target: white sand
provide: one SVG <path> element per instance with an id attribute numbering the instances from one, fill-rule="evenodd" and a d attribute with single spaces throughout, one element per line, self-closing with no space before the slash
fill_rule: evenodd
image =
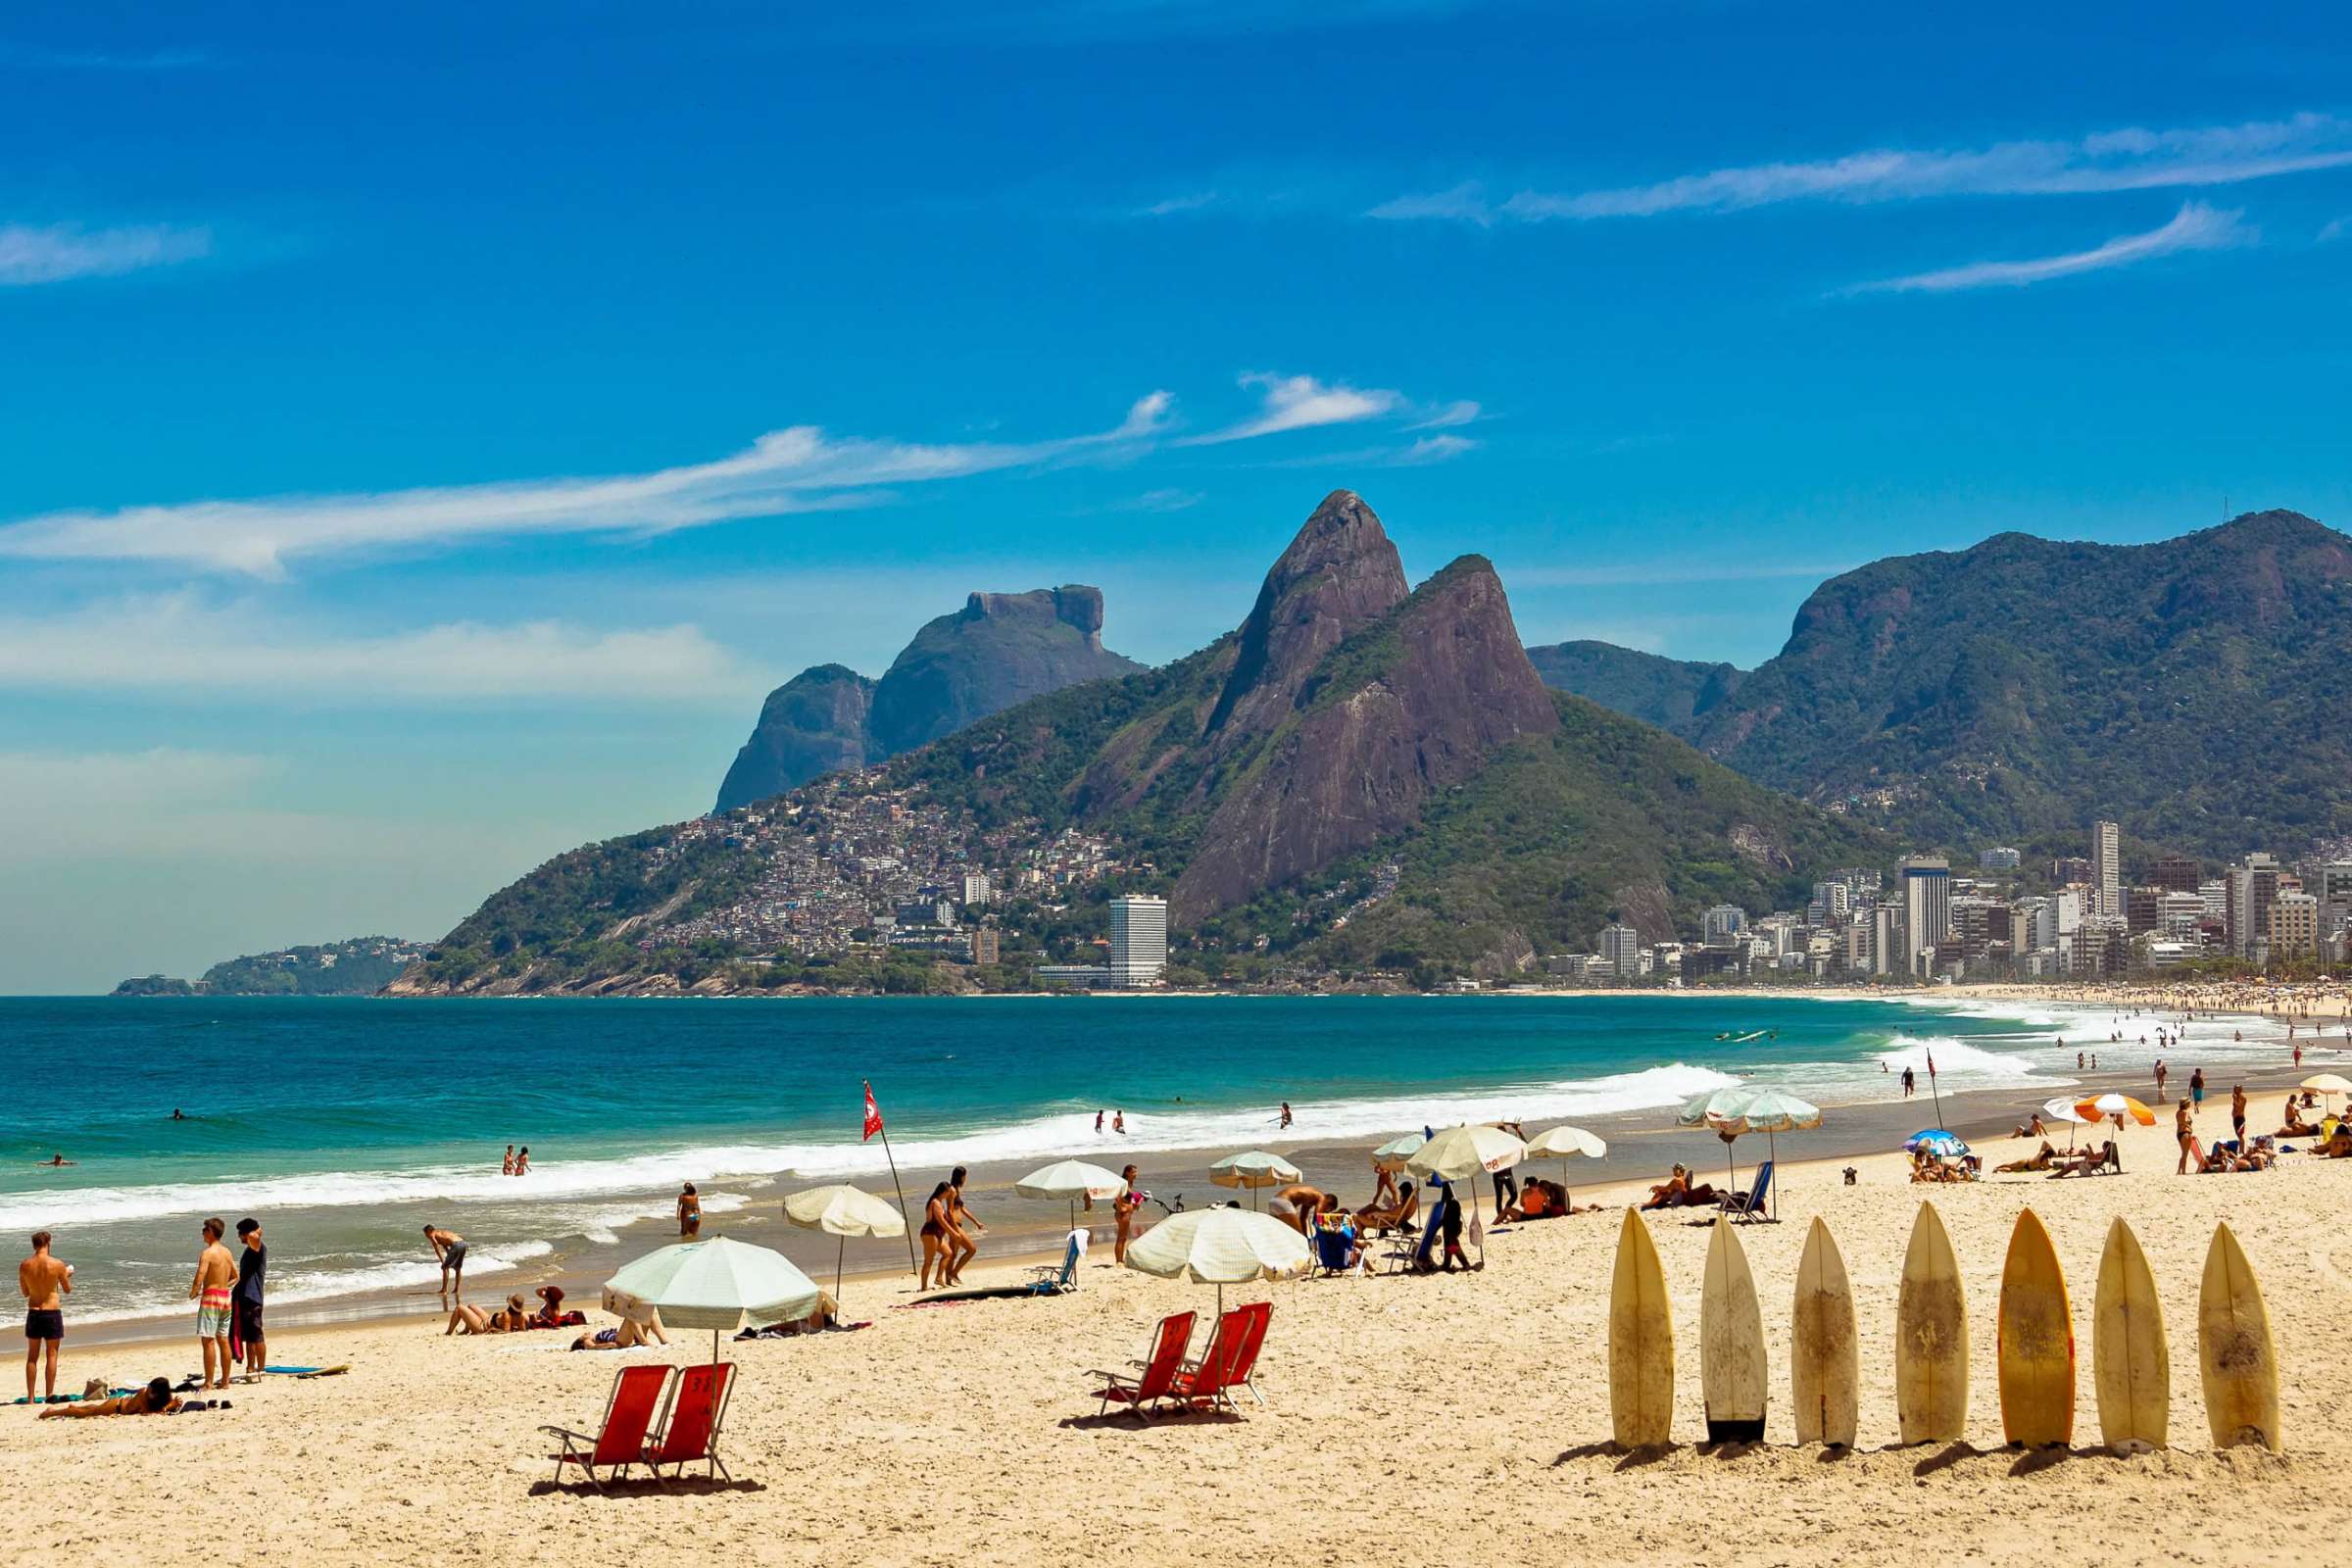
<path id="1" fill-rule="evenodd" d="M 852 1281 L 848 1311 L 879 1319 L 864 1332 L 725 1348 L 743 1369 L 723 1449 L 740 1485 L 669 1494 L 635 1486 L 611 1498 L 551 1487 L 539 1423 L 589 1424 L 624 1356 L 564 1353 L 564 1338 L 446 1340 L 420 1321 L 288 1335 L 277 1360 L 355 1363 L 349 1377 L 235 1390 L 236 1410 L 165 1418 L 37 1423 L 28 1409 L 0 1408 L 0 1485 L 12 1503 L 6 1560 L 56 1562 L 180 1552 L 327 1565 L 438 1560 L 530 1563 L 710 1558 L 766 1563 L 1325 1562 L 1596 1560 L 1788 1564 L 2219 1562 L 2328 1555 L 2352 1469 L 2341 1393 L 2352 1337 L 2352 1254 L 2337 1268 L 2352 1165 L 2292 1158 L 2270 1174 L 2176 1178 L 2169 1123 L 2128 1137 L 2123 1177 L 1914 1188 L 1897 1156 L 1871 1156 L 1851 1189 L 1830 1164 L 1785 1168 L 1781 1224 L 1742 1231 L 1764 1304 L 1774 1398 L 1766 1446 L 1733 1452 L 1698 1449 L 1697 1305 L 1706 1233 L 1671 1213 L 1652 1217 L 1676 1302 L 1678 1448 L 1633 1463 L 1606 1449 L 1605 1303 L 1617 1214 L 1544 1222 L 1494 1236 L 1483 1275 L 1276 1283 L 1229 1293 L 1276 1302 L 1258 1381 L 1271 1404 L 1245 1417 L 1098 1422 L 1084 1370 L 1138 1355 L 1158 1313 L 1212 1302 L 1210 1291 L 1114 1270 L 1098 1249 L 1078 1295 L 902 1312 L 903 1287 Z M 2049 1226 L 2073 1288 L 2080 1362 L 2075 1452 L 2027 1456 L 2001 1450 L 1993 1317 L 2009 1226 L 2029 1200 Z M 1959 1253 L 1969 1296 L 1974 1382 L 1967 1448 L 1895 1450 L 1890 1366 L 1895 1290 L 1909 1223 L 1923 1194 L 1938 1202 Z M 2285 1373 L 2286 1455 L 2211 1450 L 2196 1369 L 2195 1294 L 2213 1223 L 2229 1218 L 2264 1285 Z M 2173 1350 L 2172 1450 L 2129 1458 L 2098 1452 L 2089 1305 L 2104 1230 L 2119 1212 L 2136 1227 L 2157 1276 Z M 1837 1458 L 1792 1446 L 1788 1401 L 1788 1297 L 1807 1219 L 1820 1212 L 1838 1234 L 1860 1303 L 1862 1449 Z M 128 1382 L 193 1365 L 190 1345 L 72 1348 L 68 1372 Z M 710 1340 L 687 1335 L 663 1359 L 706 1358 Z M 1986 1145 L 1989 1163 L 2027 1147 Z"/>

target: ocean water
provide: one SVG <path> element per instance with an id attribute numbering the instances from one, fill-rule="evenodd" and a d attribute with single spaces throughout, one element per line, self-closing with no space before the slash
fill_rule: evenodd
<path id="1" fill-rule="evenodd" d="M 2097 1009 L 1977 1003 L 1650 996 L 1541 998 L 865 999 L 736 1001 L 0 1000 L 0 1033 L 21 1067 L 0 1136 L 0 1239 L 49 1227 L 77 1272 L 74 1317 L 99 1321 L 182 1311 L 202 1218 L 261 1217 L 270 1246 L 273 1303 L 429 1287 L 437 1275 L 419 1232 L 428 1221 L 467 1235 L 469 1282 L 602 1247 L 659 1244 L 680 1181 L 696 1181 L 713 1217 L 815 1181 L 886 1179 L 881 1142 L 860 1143 L 861 1082 L 871 1079 L 912 1198 L 950 1165 L 1032 1162 L 1364 1139 L 1426 1123 L 1511 1116 L 1531 1124 L 1666 1109 L 1702 1089 L 1743 1078 L 1786 1085 L 1824 1104 L 1886 1097 L 1888 1075 L 1934 1054 L 1942 1087 L 2059 1094 L 2074 1080 L 2076 1050 L 2104 1051 L 2108 1069 L 2153 1058 L 2154 1021 Z M 2280 1059 L 2283 1031 L 2248 1019 L 2200 1019 L 2171 1055 L 2180 1073 Z M 509 1142 L 532 1149 L 529 1177 L 498 1173 Z M 1096 1110 L 1124 1111 L 1126 1135 L 1096 1134 Z M 1279 1136 L 1275 1107 L 1287 1099 L 1298 1125 Z M 42 1169 L 53 1151 L 76 1163 Z"/>

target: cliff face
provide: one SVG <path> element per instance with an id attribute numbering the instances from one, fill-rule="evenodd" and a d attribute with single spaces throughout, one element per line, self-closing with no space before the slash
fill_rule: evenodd
<path id="1" fill-rule="evenodd" d="M 1499 747 L 1559 728 L 1558 712 L 1520 644 L 1500 582 L 1486 559 L 1460 558 L 1353 637 L 1331 645 L 1303 668 L 1272 660 L 1248 708 L 1272 736 L 1223 791 L 1175 888 L 1172 912 L 1180 923 L 1194 922 L 1270 887 L 1288 883 L 1412 825 L 1432 796 L 1476 774 Z M 1379 592 L 1396 555 L 1383 534 L 1376 545 L 1359 537 L 1357 563 L 1327 560 L 1327 581 L 1351 581 Z M 1289 656 L 1302 659 L 1315 637 L 1291 638 Z M 1329 625 L 1336 614 L 1289 620 L 1293 627 Z M 1266 693 L 1285 690 L 1295 694 L 1279 712 Z M 1349 609 L 1370 603 L 1356 594 Z"/>
<path id="2" fill-rule="evenodd" d="M 909 751 L 1011 706 L 1078 682 L 1129 674 L 1142 666 L 1102 647 L 1103 596 L 1094 586 L 1071 585 L 1017 594 L 972 593 L 961 611 L 927 622 L 878 683 L 838 664 L 814 666 L 769 695 L 750 740 L 743 746 L 719 790 L 713 809 L 722 811 L 787 791 L 829 771 L 878 761 Z"/>
<path id="3" fill-rule="evenodd" d="M 826 664 L 808 669 L 768 696 L 752 735 L 739 752 L 718 792 L 715 809 L 722 810 L 783 792 L 819 775 L 876 760 L 867 727 L 876 683 L 840 664 Z"/>

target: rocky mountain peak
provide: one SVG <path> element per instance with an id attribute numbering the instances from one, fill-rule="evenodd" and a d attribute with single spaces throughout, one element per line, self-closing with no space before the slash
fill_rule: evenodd
<path id="1" fill-rule="evenodd" d="M 1013 594 L 975 591 L 969 595 L 961 617 L 966 621 L 1025 617 L 1052 620 L 1078 630 L 1090 648 L 1101 650 L 1100 636 L 1104 620 L 1102 590 L 1089 585 L 1072 584 Z"/>
<path id="2" fill-rule="evenodd" d="M 1237 660 L 1209 718 L 1207 730 L 1242 735 L 1265 729 L 1287 710 L 1320 659 L 1353 633 L 1377 620 L 1407 599 L 1409 591 L 1398 555 L 1376 514 L 1354 492 L 1341 488 L 1321 502 L 1268 572 L 1252 610 L 1240 630 Z"/>

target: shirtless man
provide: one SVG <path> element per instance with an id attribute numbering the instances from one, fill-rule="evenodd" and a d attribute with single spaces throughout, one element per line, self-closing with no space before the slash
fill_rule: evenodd
<path id="1" fill-rule="evenodd" d="M 440 1294 L 454 1298 L 462 1294 L 462 1274 L 467 1244 L 463 1236 L 436 1227 L 428 1223 L 422 1229 L 441 1268 Z"/>
<path id="2" fill-rule="evenodd" d="M 44 1409 L 40 1413 L 41 1419 L 75 1419 L 119 1415 L 165 1414 L 176 1412 L 183 1402 L 172 1393 L 169 1379 L 158 1377 L 141 1389 L 124 1396 Z"/>
<path id="3" fill-rule="evenodd" d="M 73 1268 L 50 1254 L 51 1235 L 46 1229 L 31 1235 L 32 1253 L 20 1263 L 20 1289 L 27 1307 L 24 1331 L 26 1339 L 25 1381 L 27 1402 L 35 1396 L 36 1365 L 46 1357 L 46 1396 L 55 1396 L 58 1359 L 63 1337 L 62 1295 L 71 1293 Z"/>
<path id="4" fill-rule="evenodd" d="M 188 1297 L 198 1301 L 197 1332 L 203 1357 L 204 1379 L 200 1387 L 207 1390 L 226 1390 L 235 1367 L 228 1345 L 238 1265 L 221 1241 L 226 1228 L 222 1219 L 209 1218 L 202 1225 L 204 1244 Z"/>

